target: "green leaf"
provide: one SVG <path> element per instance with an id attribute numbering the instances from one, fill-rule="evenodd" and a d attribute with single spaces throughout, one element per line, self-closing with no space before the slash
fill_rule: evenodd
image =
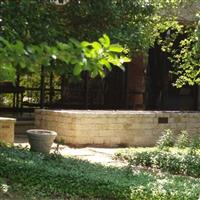
<path id="1" fill-rule="evenodd" d="M 122 63 L 122 64 L 127 62 L 131 62 L 131 59 L 125 56 L 121 56 L 120 59 L 120 63 Z"/>
<path id="2" fill-rule="evenodd" d="M 20 60 L 19 64 L 22 69 L 26 68 L 26 62 L 24 60 Z"/>
<path id="3" fill-rule="evenodd" d="M 90 46 L 92 44 L 86 41 L 82 41 L 84 42 L 81 42 L 81 46 L 84 47 Z"/>
<path id="4" fill-rule="evenodd" d="M 100 43 L 104 46 L 102 47 L 108 48 L 110 45 L 110 38 L 105 34 L 104 33 L 103 37 L 102 37 L 99 39 Z"/>
<path id="5" fill-rule="evenodd" d="M 122 46 L 118 44 L 112 44 L 111 46 L 110 44 L 109 51 L 114 52 L 121 53 L 122 52 L 124 48 Z"/>
<path id="6" fill-rule="evenodd" d="M 0 68 L 0 75 L 1 73 L 0 77 L 0 81 L 14 81 L 16 77 L 16 71 L 11 64 L 6 64 L 8 65 L 1 65 Z"/>
<path id="7" fill-rule="evenodd" d="M 101 78 L 105 78 L 105 74 L 104 71 L 100 70 L 98 72 Z"/>
<path id="8" fill-rule="evenodd" d="M 21 41 L 17 41 L 15 46 L 18 51 L 20 51 L 24 50 L 24 45 Z"/>
<path id="9" fill-rule="evenodd" d="M 57 42 L 57 47 L 62 50 L 67 50 L 71 47 L 67 44 L 65 43 L 60 43 L 62 42 L 58 43 Z"/>
<path id="10" fill-rule="evenodd" d="M 101 44 L 97 42 L 93 42 L 92 45 L 95 50 L 98 51 L 101 49 L 102 49 L 102 48 Z"/>
<path id="11" fill-rule="evenodd" d="M 77 40 L 73 38 L 70 38 L 69 41 L 73 43 L 76 47 L 80 47 L 80 42 Z"/>
<path id="12" fill-rule="evenodd" d="M 76 76 L 79 76 L 81 73 L 83 69 L 81 65 L 80 64 L 76 64 L 73 70 L 73 74 Z"/>
<path id="13" fill-rule="evenodd" d="M 106 67 L 110 72 L 112 68 L 109 62 L 105 59 L 101 59 L 99 62 L 100 64 L 106 66 Z"/>
<path id="14" fill-rule="evenodd" d="M 0 42 L 1 42 L 6 46 L 10 48 L 11 46 L 12 45 L 8 42 L 10 41 L 8 41 L 2 37 L 0 37 Z"/>
<path id="15" fill-rule="evenodd" d="M 96 69 L 92 71 L 90 75 L 92 77 L 90 78 L 94 78 L 98 75 L 98 71 Z"/>
<path id="16" fill-rule="evenodd" d="M 125 67 L 122 65 L 117 66 L 122 70 L 125 71 Z"/>

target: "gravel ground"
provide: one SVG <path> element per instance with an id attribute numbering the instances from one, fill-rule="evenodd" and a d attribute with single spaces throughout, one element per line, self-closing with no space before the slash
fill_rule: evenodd
<path id="1" fill-rule="evenodd" d="M 115 166 L 123 166 L 127 165 L 125 162 L 114 160 L 113 157 L 115 153 L 115 152 L 119 150 L 119 148 L 101 148 L 91 147 L 77 148 L 73 148 L 66 145 L 57 145 L 55 142 L 52 146 L 51 153 L 52 153 L 56 151 L 63 155 L 64 156 L 72 156 L 77 158 L 80 159 L 86 160 L 92 163 L 99 163 L 104 165 Z M 14 145 L 17 146 L 27 147 L 30 148 L 26 135 L 18 135 L 15 137 L 15 141 Z"/>

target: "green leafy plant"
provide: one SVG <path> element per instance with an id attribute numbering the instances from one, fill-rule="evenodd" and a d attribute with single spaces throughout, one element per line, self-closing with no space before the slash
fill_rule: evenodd
<path id="1" fill-rule="evenodd" d="M 192 86 L 200 84 L 200 77 L 199 79 L 200 72 L 199 68 L 200 56 L 200 25 L 199 21 L 200 17 L 199 11 L 197 8 L 196 18 L 194 12 L 190 15 L 194 15 L 195 19 L 193 19 L 193 22 L 184 25 L 179 23 L 174 24 L 168 27 L 170 31 L 171 29 L 171 32 L 166 38 L 161 40 L 162 48 L 163 51 L 168 53 L 168 58 L 171 63 L 173 67 L 170 72 L 175 78 L 175 82 L 174 80 L 173 86 L 180 88 L 186 85 Z"/>
<path id="2" fill-rule="evenodd" d="M 192 155 L 196 155 L 196 154 L 200 149 L 200 137 L 199 136 L 195 136 L 197 137 L 193 138 L 190 144 L 189 153 Z"/>
<path id="3" fill-rule="evenodd" d="M 148 151 L 138 152 L 136 151 L 131 153 L 125 152 L 120 152 L 122 153 L 116 155 L 117 159 L 122 159 L 128 161 L 130 165 L 135 166 L 141 166 L 146 168 L 147 167 L 153 169 L 160 169 L 163 171 L 169 172 L 173 174 L 179 174 L 191 176 L 196 177 L 200 177 L 200 157 L 198 154 L 194 155 L 178 152 L 170 152 L 155 150 L 151 150 L 153 151 Z"/>
<path id="4" fill-rule="evenodd" d="M 166 149 L 173 146 L 174 145 L 174 141 L 173 132 L 169 129 L 165 129 L 167 130 L 164 130 L 162 134 L 157 143 L 157 147 L 160 149 Z"/>
<path id="5" fill-rule="evenodd" d="M 181 132 L 178 136 L 177 140 L 176 141 L 176 146 L 179 148 L 185 148 L 190 146 L 190 140 L 189 135 L 187 131 L 184 130 L 182 131 Z"/>

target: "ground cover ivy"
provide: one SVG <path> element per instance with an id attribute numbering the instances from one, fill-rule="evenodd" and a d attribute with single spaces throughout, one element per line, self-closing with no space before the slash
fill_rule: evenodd
<path id="1" fill-rule="evenodd" d="M 197 199 L 200 193 L 200 180 L 188 177 L 174 176 L 166 174 L 156 174 L 134 170 L 133 171 L 128 168 L 107 167 L 97 164 L 92 164 L 87 162 L 55 155 L 46 155 L 30 152 L 29 151 L 16 148 L 9 148 L 4 146 L 0 146 L 0 177 L 5 178 L 9 180 L 10 185 L 18 185 L 16 189 L 25 191 L 29 196 L 34 195 L 38 198 L 43 198 L 66 199 L 72 199 L 76 197 L 80 199 L 91 199 L 95 198 L 102 199 L 127 199 L 131 200 L 148 199 L 156 200 L 165 199 Z"/>

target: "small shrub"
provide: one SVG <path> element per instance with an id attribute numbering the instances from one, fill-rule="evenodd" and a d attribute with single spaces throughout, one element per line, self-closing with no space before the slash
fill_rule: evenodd
<path id="1" fill-rule="evenodd" d="M 174 144 L 173 132 L 169 129 L 168 129 L 164 130 L 164 131 L 162 135 L 159 139 L 157 143 L 157 147 L 160 149 L 166 149 L 173 146 Z"/>
<path id="2" fill-rule="evenodd" d="M 189 149 L 189 153 L 193 155 L 194 153 L 194 156 L 197 152 L 198 151 L 200 150 L 200 137 L 195 137 L 197 138 L 192 139 L 191 144 Z"/>
<path id="3" fill-rule="evenodd" d="M 179 148 L 185 148 L 190 146 L 190 142 L 189 135 L 187 131 L 183 130 L 183 132 L 182 130 L 176 141 L 176 146 Z"/>
<path id="4" fill-rule="evenodd" d="M 140 166 L 154 168 L 169 172 L 173 174 L 181 174 L 196 177 L 200 177 L 200 156 L 198 155 L 183 154 L 179 152 L 174 152 L 176 153 L 162 151 L 154 150 L 156 151 L 152 151 L 136 152 L 132 154 L 132 157 L 129 153 L 129 157 L 126 157 L 126 155 L 120 154 L 117 155 L 122 159 L 126 159 L 129 158 L 130 159 L 126 161 L 128 161 L 130 165 L 136 166 Z"/>

